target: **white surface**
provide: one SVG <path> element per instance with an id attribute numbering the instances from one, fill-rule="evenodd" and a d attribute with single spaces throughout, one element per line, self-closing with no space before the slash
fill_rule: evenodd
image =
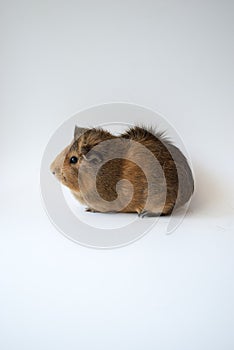
<path id="1" fill-rule="evenodd" d="M 1 151 L 0 302 L 0 346 L 1 350 L 30 349 L 131 349 L 190 350 L 195 349 L 232 350 L 234 346 L 234 276 L 234 197 L 233 82 L 234 26 L 232 1 L 120 1 L 116 2 L 44 1 L 25 1 L 6 1 L 1 12 L 2 41 L 1 68 L 2 101 L 1 108 Z M 196 177 L 196 191 L 190 212 L 176 232 L 169 236 L 153 231 L 132 245 L 111 251 L 101 251 L 84 248 L 71 242 L 56 231 L 43 211 L 39 189 L 40 161 L 47 141 L 57 126 L 80 109 L 99 103 L 123 100 L 147 106 L 165 115 L 181 136 L 192 158 Z"/>

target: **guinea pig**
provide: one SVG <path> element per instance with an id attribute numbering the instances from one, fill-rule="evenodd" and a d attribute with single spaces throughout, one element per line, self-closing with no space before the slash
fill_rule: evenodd
<path id="1" fill-rule="evenodd" d="M 112 212 L 135 213 L 142 217 L 151 216 L 170 215 L 174 209 L 183 206 L 190 198 L 194 190 L 194 182 L 192 173 L 186 158 L 179 149 L 160 133 L 156 132 L 151 128 L 136 126 L 117 136 L 101 128 L 83 128 L 76 126 L 72 142 L 56 157 L 50 167 L 51 171 L 62 184 L 68 187 L 79 202 L 86 206 L 86 211 L 99 212 Z"/>

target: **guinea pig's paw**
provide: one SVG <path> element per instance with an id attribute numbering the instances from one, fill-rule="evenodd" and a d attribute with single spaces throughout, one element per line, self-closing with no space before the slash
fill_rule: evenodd
<path id="1" fill-rule="evenodd" d="M 94 213 L 99 212 L 94 209 L 89 207 L 88 207 L 84 210 L 87 212 L 91 212 Z"/>
<path id="2" fill-rule="evenodd" d="M 141 211 L 143 212 L 138 213 L 138 217 L 142 218 L 147 217 L 158 217 L 163 215 L 163 213 L 156 213 L 145 210 Z"/>

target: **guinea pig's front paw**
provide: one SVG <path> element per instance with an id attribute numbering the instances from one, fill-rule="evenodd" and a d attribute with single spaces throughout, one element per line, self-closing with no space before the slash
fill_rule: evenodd
<path id="1" fill-rule="evenodd" d="M 90 212 L 94 213 L 99 212 L 95 210 L 95 209 L 87 207 L 85 210 L 86 212 Z"/>

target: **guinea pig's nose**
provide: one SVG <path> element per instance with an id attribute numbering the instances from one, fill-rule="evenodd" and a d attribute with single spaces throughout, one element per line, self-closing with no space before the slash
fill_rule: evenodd
<path id="1" fill-rule="evenodd" d="M 56 170 L 53 166 L 53 169 L 51 166 L 50 170 L 53 175 L 54 175 L 56 174 Z"/>

